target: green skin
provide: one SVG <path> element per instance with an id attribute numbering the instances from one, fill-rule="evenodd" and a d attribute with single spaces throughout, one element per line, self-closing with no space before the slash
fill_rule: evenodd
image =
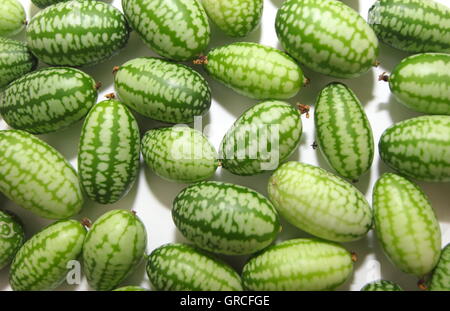
<path id="1" fill-rule="evenodd" d="M 31 0 L 34 5 L 35 5 L 39 8 L 43 9 L 47 7 L 48 6 L 56 4 L 62 2 L 66 2 L 71 0 Z"/>
<path id="2" fill-rule="evenodd" d="M 379 145 L 380 155 L 383 161 L 390 167 L 399 173 L 408 177 L 423 181 L 436 182 L 450 182 L 450 148 L 450 116 L 422 116 L 397 123 L 385 131 L 380 139 Z"/>
<path id="3" fill-rule="evenodd" d="M 35 69 L 37 65 L 37 59 L 30 51 L 25 43 L 7 38 L 0 37 L 0 90 L 8 84 Z"/>
<path id="4" fill-rule="evenodd" d="M 217 154 L 212 145 L 202 133 L 196 130 L 186 127 L 173 127 L 169 128 L 154 129 L 147 132 L 142 139 L 141 148 L 146 165 L 160 177 L 173 182 L 188 183 L 196 182 L 208 179 L 214 175 L 218 165 Z"/>
<path id="5" fill-rule="evenodd" d="M 302 124 L 300 111 L 287 103 L 279 101 L 267 101 L 256 105 L 244 112 L 227 132 L 222 141 L 220 151 L 222 162 L 222 167 L 234 174 L 246 176 L 258 174 L 268 170 L 274 170 L 290 156 L 299 146 L 302 133 Z M 268 147 L 262 149 L 263 145 Z"/>
<path id="6" fill-rule="evenodd" d="M 24 8 L 21 3 L 17 0 L 2 0 L 0 4 L 0 36 L 7 36 L 7 37 L 16 35 L 24 29 L 26 24 L 26 14 Z"/>
<path id="7" fill-rule="evenodd" d="M 449 29 L 450 17 L 450 7 L 433 0 L 379 0 L 370 8 L 368 21 L 381 41 L 393 47 L 407 52 L 414 53 L 435 52 L 450 53 L 450 33 Z"/>
<path id="8" fill-rule="evenodd" d="M 0 270 L 10 263 L 13 259 L 17 252 L 24 242 L 25 236 L 22 224 L 19 218 L 15 215 L 11 213 L 4 211 L 0 210 Z"/>
<path id="9" fill-rule="evenodd" d="M 403 291 L 403 289 L 397 284 L 391 281 L 381 280 L 377 281 L 375 281 L 367 284 L 360 290 L 362 291 Z"/>
<path id="10" fill-rule="evenodd" d="M 28 74 L 14 81 L 4 90 L 2 98 L 0 100 L 0 112 L 5 120 L 11 127 L 29 132 L 33 134 L 41 134 L 58 131 L 70 126 L 85 117 L 88 112 L 95 103 L 97 99 L 97 87 L 95 82 L 92 77 L 77 69 L 66 67 L 49 67 Z"/>
<path id="11" fill-rule="evenodd" d="M 425 53 L 411 56 L 405 59 L 398 65 L 394 69 L 391 75 L 388 79 L 390 88 L 398 101 L 413 110 L 427 114 L 450 115 L 450 55 L 441 53 Z"/>
<path id="12" fill-rule="evenodd" d="M 450 244 L 447 244 L 441 252 L 441 256 L 437 265 L 433 272 L 431 280 L 429 286 L 429 291 L 450 291 Z"/>
<path id="13" fill-rule="evenodd" d="M 72 261 L 77 259 L 81 253 L 86 233 L 86 231 L 82 224 L 74 220 L 62 220 L 52 224 L 36 234 L 23 245 L 18 252 L 11 265 L 10 280 L 11 287 L 16 291 L 27 291 L 52 290 L 61 284 L 64 280 L 68 271 L 68 264 Z"/>
<path id="14" fill-rule="evenodd" d="M 113 290 L 114 291 L 146 291 L 148 290 L 141 287 L 135 286 L 123 286 L 125 287 L 121 287 Z"/>
<path id="15" fill-rule="evenodd" d="M 241 279 L 238 273 L 225 263 L 194 247 L 184 244 L 166 244 L 156 249 L 149 255 L 146 270 L 151 283 L 155 290 L 166 291 L 242 291 Z"/>
<path id="16" fill-rule="evenodd" d="M 114 289 L 132 273 L 144 257 L 147 241 L 147 234 L 143 223 L 133 212 L 122 210 L 113 210 L 106 213 L 96 220 L 88 232 L 83 248 L 83 261 L 84 271 L 90 286 L 96 290 L 107 291 Z"/>
<path id="17" fill-rule="evenodd" d="M 244 288 L 253 291 L 309 291 L 332 290 L 342 284 L 349 278 L 353 271 L 352 254 L 338 244 L 312 239 L 295 239 L 286 241 L 274 246 L 269 247 L 249 260 L 243 268 L 242 277 Z"/>
<path id="18" fill-rule="evenodd" d="M 107 100 L 96 104 L 89 113 L 83 125 L 80 140 L 78 155 L 78 169 L 80 181 L 84 191 L 90 199 L 102 204 L 111 204 L 116 202 L 126 195 L 135 182 L 139 170 L 140 142 L 140 135 L 138 125 L 133 115 L 125 105 L 115 100 Z"/>
<path id="19" fill-rule="evenodd" d="M 260 194 L 248 188 L 228 183 L 210 181 L 195 184 L 186 188 L 178 194 L 173 203 L 172 216 L 175 224 L 184 236 L 201 248 L 211 252 L 232 255 L 238 255 L 251 254 L 264 248 L 272 243 L 281 229 L 277 212 L 269 200 Z"/>
<path id="20" fill-rule="evenodd" d="M 433 209 L 427 197 L 417 185 L 398 175 L 390 173 L 386 173 L 376 182 L 373 193 L 373 203 L 375 226 L 377 237 L 385 253 L 394 265 L 404 272 L 422 277 L 431 271 L 438 262 L 441 250 L 441 231 Z"/>

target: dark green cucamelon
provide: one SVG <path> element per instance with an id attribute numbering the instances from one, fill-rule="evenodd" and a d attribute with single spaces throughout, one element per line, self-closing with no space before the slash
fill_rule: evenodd
<path id="1" fill-rule="evenodd" d="M 450 291 L 450 244 L 447 244 L 442 251 L 439 261 L 436 267 L 433 272 L 429 286 L 429 291 Z"/>
<path id="2" fill-rule="evenodd" d="M 211 91 L 205 79 L 198 73 L 189 67 L 164 60 L 156 58 L 137 58 L 127 62 L 118 69 L 115 76 L 115 89 L 122 102 L 129 106 L 130 108 L 147 117 L 157 120 L 170 123 L 190 123 L 194 121 L 194 117 L 202 115 L 210 108 L 211 102 Z"/>
<path id="3" fill-rule="evenodd" d="M 237 272 L 225 263 L 194 247 L 183 244 L 166 244 L 156 249 L 149 255 L 146 270 L 151 283 L 155 290 L 174 291 L 238 291 L 242 290 L 241 279 Z"/>
<path id="4" fill-rule="evenodd" d="M 53 68 L 45 68 L 28 74 L 12 82 L 4 91 L 0 100 L 0 113 L 7 124 L 14 128 L 26 131 L 35 134 L 41 134 L 56 131 L 67 127 L 82 119 L 88 112 L 95 103 L 97 99 L 97 87 L 95 82 L 92 77 L 81 71 L 73 68 L 63 67 L 57 67 Z"/>
<path id="5" fill-rule="evenodd" d="M 361 287 L 361 291 L 403 291 L 403 289 L 397 284 L 391 281 L 383 280 L 379 280 L 377 281 L 371 282 L 367 284 L 362 288 Z"/>
<path id="6" fill-rule="evenodd" d="M 116 202 L 126 195 L 135 182 L 139 168 L 140 146 L 140 135 L 138 125 L 133 115 L 125 105 L 115 100 L 106 100 L 95 105 L 88 114 L 82 128 L 78 154 L 78 169 L 81 186 L 88 197 L 101 204 L 111 204 Z"/>
<path id="7" fill-rule="evenodd" d="M 23 228 L 22 223 L 18 217 L 12 213 L 0 210 L 0 270 L 11 262 L 15 256 L 17 252 L 24 242 L 25 236 Z"/>
<path id="8" fill-rule="evenodd" d="M 26 24 L 26 16 L 24 8 L 21 3 L 17 0 L 2 0 L 0 4 L 0 36 L 7 36 L 7 37 L 15 35 L 23 30 Z"/>
<path id="9" fill-rule="evenodd" d="M 48 6 L 56 4 L 60 2 L 66 2 L 71 0 L 31 0 L 32 3 L 38 7 L 42 9 L 47 7 Z"/>
<path id="10" fill-rule="evenodd" d="M 201 248 L 211 252 L 233 255 L 240 255 L 253 253 L 262 249 L 272 243 L 281 229 L 277 212 L 268 199 L 252 189 L 228 183 L 210 181 L 197 183 L 186 188 L 179 193 L 173 202 L 172 216 L 175 224 L 184 236 Z"/>

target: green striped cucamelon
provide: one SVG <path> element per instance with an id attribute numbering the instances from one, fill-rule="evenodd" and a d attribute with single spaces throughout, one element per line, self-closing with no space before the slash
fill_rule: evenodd
<path id="1" fill-rule="evenodd" d="M 341 176 L 347 179 L 354 181 L 358 180 L 360 176 L 369 170 L 372 164 L 374 156 L 374 141 L 371 126 L 364 110 L 359 100 L 351 89 L 345 85 L 340 83 L 331 83 L 322 90 L 317 99 L 314 112 L 317 142 L 322 153 L 332 168 Z"/>
<path id="2" fill-rule="evenodd" d="M 55 149 L 31 134 L 18 130 L 1 130 L 0 135 L 0 149 L 2 153 L 0 160 L 0 191 L 18 205 L 44 218 L 55 219 L 68 218 L 78 213 L 82 208 L 84 201 L 76 172 L 67 160 Z"/>
<path id="3" fill-rule="evenodd" d="M 371 282 L 367 284 L 362 288 L 361 287 L 361 291 L 403 291 L 403 289 L 397 284 L 391 281 L 383 280 L 379 280 L 377 281 Z"/>
<path id="4" fill-rule="evenodd" d="M 355 78 L 368 71 L 376 62 L 378 55 L 378 40 L 374 32 L 366 22 L 359 14 L 342 2 L 334 0 L 286 0 L 278 11 L 276 19 L 276 33 L 284 49 L 298 61 L 307 67 L 317 72 L 339 78 Z"/>
<path id="5" fill-rule="evenodd" d="M 17 252 L 24 242 L 25 238 L 24 231 L 20 219 L 15 215 L 6 211 L 0 210 L 0 270 L 11 262 L 15 256 Z"/>
<path id="6" fill-rule="evenodd" d="M 65 2 L 70 0 L 31 0 L 32 3 L 38 7 L 42 9 L 47 7 L 48 6 L 56 4 L 60 2 Z"/>
<path id="7" fill-rule="evenodd" d="M 96 220 L 88 232 L 83 248 L 83 259 L 84 271 L 90 286 L 97 290 L 111 290 L 117 287 L 136 267 L 144 257 L 147 241 L 147 237 L 146 230 L 143 223 L 133 212 L 124 210 L 113 210 L 106 213 Z"/>
<path id="8" fill-rule="evenodd" d="M 155 290 L 172 291 L 242 291 L 241 279 L 237 272 L 223 262 L 192 246 L 184 244 L 166 244 L 156 249 L 149 255 L 146 269 L 149 279 Z"/>
<path id="9" fill-rule="evenodd" d="M 417 185 L 398 175 L 390 173 L 386 173 L 376 182 L 373 193 L 373 204 L 376 234 L 379 241 L 384 251 L 393 264 L 404 272 L 421 277 L 430 272 L 437 264 L 441 250 L 441 234 L 438 221 L 427 197 Z"/>
<path id="10" fill-rule="evenodd" d="M 206 13 L 198 0 L 122 0 L 122 7 L 127 18 L 132 27 L 140 36 L 145 43 L 158 54 L 164 57 L 178 61 L 184 61 L 192 59 L 199 55 L 205 50 L 209 43 L 210 39 L 210 27 Z"/>
<path id="11" fill-rule="evenodd" d="M 442 251 L 439 261 L 436 267 L 433 272 L 429 286 L 429 291 L 450 291 L 450 244 L 447 244 Z"/>
<path id="12" fill-rule="evenodd" d="M 210 181 L 194 184 L 181 191 L 174 200 L 172 212 L 174 223 L 183 235 L 199 247 L 211 252 L 232 255 L 239 255 L 250 254 L 260 250 L 272 243 L 281 229 L 277 212 L 269 200 L 254 190 L 242 186 L 221 182 Z"/>
<path id="13" fill-rule="evenodd" d="M 381 41 L 395 48 L 411 53 L 438 52 L 450 53 L 450 8 L 433 0 L 379 0 L 369 9 L 369 17 L 368 21 Z"/>
<path id="14" fill-rule="evenodd" d="M 4 91 L 0 100 L 0 113 L 7 124 L 14 128 L 37 134 L 52 132 L 65 128 L 75 123 L 83 118 L 95 103 L 97 99 L 97 89 L 98 87 L 92 77 L 81 71 L 73 68 L 63 67 L 49 67 L 28 74 L 12 82 Z"/>
<path id="15" fill-rule="evenodd" d="M 248 290 L 265 291 L 308 291 L 333 290 L 347 280 L 353 271 L 352 254 L 339 245 L 334 243 L 312 239 L 293 239 L 281 243 L 268 248 L 253 257 L 245 264 L 242 274 L 243 287 Z"/>
<path id="16" fill-rule="evenodd" d="M 268 184 L 269 197 L 280 214 L 293 225 L 311 234 L 324 239 L 339 242 L 345 242 L 357 240 L 363 238 L 372 227 L 372 211 L 363 194 L 351 184 L 340 178 L 318 167 L 297 162 L 287 162 L 278 168 L 271 177 Z"/>
<path id="17" fill-rule="evenodd" d="M 160 177 L 170 181 L 185 183 L 195 182 L 205 180 L 213 176 L 218 166 L 217 154 L 214 148 L 205 136 L 201 132 L 191 128 L 183 126 L 176 126 L 174 127 L 153 129 L 148 131 L 142 139 L 141 148 L 145 163 Z"/>
<path id="18" fill-rule="evenodd" d="M 263 0 L 201 0 L 202 4 L 211 20 L 223 31 L 228 35 L 234 37 L 244 37 L 256 28 L 260 23 L 263 11 Z"/>
<path id="19" fill-rule="evenodd" d="M 137 112 L 147 117 L 157 120 L 170 123 L 190 123 L 194 121 L 194 117 L 202 115 L 210 108 L 211 102 L 211 91 L 205 79 L 198 73 L 189 67 L 164 60 L 156 58 L 137 58 L 127 62 L 119 68 L 115 75 L 115 89 L 121 101 Z"/>
<path id="20" fill-rule="evenodd" d="M 269 170 L 274 170 L 291 155 L 299 146 L 302 133 L 302 124 L 300 111 L 289 104 L 285 102 L 277 101 L 268 101 L 257 104 L 243 113 L 228 131 L 221 142 L 220 154 L 222 167 L 234 174 L 241 175 L 254 175 Z"/>
<path id="21" fill-rule="evenodd" d="M 17 0 L 2 0 L 0 4 L 0 36 L 12 36 L 22 31 L 26 24 L 26 16 L 24 8 L 21 3 Z"/>
<path id="22" fill-rule="evenodd" d="M 73 220 L 61 220 L 50 225 L 36 234 L 21 247 L 13 261 L 10 274 L 10 283 L 13 290 L 18 291 L 27 291 L 52 290 L 61 284 L 64 280 L 69 269 L 70 263 L 78 258 L 81 253 L 86 233 L 84 226 L 80 222 Z"/>
<path id="23" fill-rule="evenodd" d="M 423 116 L 400 122 L 387 129 L 383 134 L 380 140 L 379 145 L 380 154 L 383 161 L 389 166 L 403 175 L 419 180 L 434 182 L 446 182 L 450 181 L 450 116 Z"/>
<path id="24" fill-rule="evenodd" d="M 0 37 L 0 90 L 4 87 L 14 80 L 15 80 L 35 69 L 37 65 L 37 60 L 30 51 L 25 43 L 7 38 Z"/>
<path id="25" fill-rule="evenodd" d="M 398 65 L 394 69 L 390 77 L 384 75 L 380 76 L 380 80 L 389 81 L 390 88 L 396 99 L 407 107 L 416 111 L 428 114 L 435 114 L 450 115 L 450 54 L 436 53 L 425 53 L 411 56 L 405 59 Z"/>
<path id="26" fill-rule="evenodd" d="M 114 291 L 147 291 L 147 290 L 141 287 L 135 286 L 123 286 L 125 287 L 121 287 L 113 290 Z"/>
<path id="27" fill-rule="evenodd" d="M 135 182 L 139 168 L 140 146 L 140 135 L 138 125 L 134 117 L 127 107 L 118 101 L 111 99 L 96 104 L 88 114 L 82 128 L 78 152 L 78 168 L 80 183 L 87 196 L 92 200 L 102 204 L 111 204 L 116 202 L 126 195 Z"/>
<path id="28" fill-rule="evenodd" d="M 50 65 L 67 66 L 81 66 L 92 65 L 104 61 L 115 54 L 127 44 L 130 30 L 124 15 L 117 9 L 111 5 L 99 1 L 83 0 L 72 0 L 74 1 L 63 2 L 50 6 L 36 14 L 31 20 L 26 31 L 28 44 L 33 53 L 42 61 Z"/>
<path id="29" fill-rule="evenodd" d="M 287 99 L 293 97 L 298 93 L 305 82 L 302 70 L 298 65 L 291 57 L 279 50 L 256 43 L 244 42 L 240 42 L 216 48 L 210 51 L 205 62 L 205 69 L 210 76 L 242 95 L 259 100 L 274 99 Z"/>

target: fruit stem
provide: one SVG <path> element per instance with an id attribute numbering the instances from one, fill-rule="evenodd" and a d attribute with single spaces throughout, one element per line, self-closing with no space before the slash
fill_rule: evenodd
<path id="1" fill-rule="evenodd" d="M 203 55 L 199 55 L 199 57 L 197 59 L 193 60 L 193 64 L 198 65 L 204 65 L 208 64 L 208 60 L 207 56 Z"/>
<path id="2" fill-rule="evenodd" d="M 223 164 L 221 160 L 218 160 L 218 167 L 223 167 Z"/>
<path id="3" fill-rule="evenodd" d="M 375 62 L 374 60 L 373 67 L 379 67 L 381 64 L 381 62 L 377 60 Z"/>
<path id="4" fill-rule="evenodd" d="M 114 66 L 112 71 L 113 75 L 117 73 L 120 68 L 120 66 Z"/>
<path id="5" fill-rule="evenodd" d="M 131 210 L 131 213 L 136 216 L 137 214 L 135 210 Z"/>
<path id="6" fill-rule="evenodd" d="M 352 262 L 355 262 L 353 263 L 357 262 L 358 258 L 358 257 L 356 253 L 357 252 L 351 252 L 351 258 Z"/>
<path id="7" fill-rule="evenodd" d="M 378 80 L 380 81 L 389 82 L 389 76 L 385 73 L 387 72 L 383 72 L 379 77 Z"/>
<path id="8" fill-rule="evenodd" d="M 114 93 L 108 93 L 110 94 L 106 94 L 105 97 L 105 98 L 110 99 L 115 99 L 116 97 Z"/>
<path id="9" fill-rule="evenodd" d="M 419 289 L 424 291 L 428 289 L 428 288 L 424 279 L 420 279 L 417 284 Z"/>
<path id="10" fill-rule="evenodd" d="M 91 228 L 92 224 L 91 220 L 85 217 L 85 219 L 84 217 L 81 221 L 81 224 L 85 226 L 87 228 Z"/>
<path id="11" fill-rule="evenodd" d="M 98 90 L 102 87 L 102 83 L 100 81 L 95 84 L 95 89 Z"/>
<path id="12" fill-rule="evenodd" d="M 311 81 L 309 78 L 305 77 L 304 79 L 304 83 L 303 86 L 305 87 L 310 85 Z"/>
<path id="13" fill-rule="evenodd" d="M 298 109 L 300 110 L 301 114 L 305 114 L 307 119 L 308 118 L 310 117 L 309 111 L 310 113 L 310 107 L 309 105 L 299 104 L 301 103 L 297 104 Z"/>

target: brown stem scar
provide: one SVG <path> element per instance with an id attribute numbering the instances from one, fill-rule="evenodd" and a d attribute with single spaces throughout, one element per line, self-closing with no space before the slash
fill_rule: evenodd
<path id="1" fill-rule="evenodd" d="M 91 220 L 85 217 L 85 219 L 84 217 L 81 221 L 81 224 L 85 226 L 86 228 L 90 228 L 92 227 L 92 223 Z"/>
<path id="2" fill-rule="evenodd" d="M 388 82 L 389 80 L 389 76 L 385 73 L 387 72 L 383 72 L 378 78 L 378 81 L 383 81 Z"/>
<path id="3" fill-rule="evenodd" d="M 309 78 L 305 77 L 303 86 L 305 87 L 310 85 L 311 81 Z"/>
<path id="4" fill-rule="evenodd" d="M 375 67 L 379 67 L 381 64 L 381 62 L 377 60 L 373 63 L 374 68 Z"/>
<path id="5" fill-rule="evenodd" d="M 95 84 L 95 89 L 98 90 L 102 87 L 102 83 L 100 81 Z"/>
<path id="6" fill-rule="evenodd" d="M 208 64 L 208 60 L 207 56 L 203 55 L 200 55 L 197 59 L 193 60 L 193 64 L 198 65 L 204 65 Z"/>
<path id="7" fill-rule="evenodd" d="M 110 99 L 115 99 L 116 97 L 114 93 L 108 93 L 110 94 L 106 94 L 105 97 L 105 98 Z"/>
<path id="8" fill-rule="evenodd" d="M 114 66 L 112 72 L 114 74 L 115 74 L 119 71 L 120 67 L 121 66 Z"/>
<path id="9" fill-rule="evenodd" d="M 418 288 L 421 290 L 425 290 L 424 291 L 428 289 L 428 288 L 424 279 L 420 279 L 422 280 L 419 280 L 417 286 L 418 284 Z"/>
<path id="10" fill-rule="evenodd" d="M 354 252 L 351 253 L 351 258 L 352 262 L 355 262 L 353 263 L 357 262 L 358 258 L 357 254 Z"/>
<path id="11" fill-rule="evenodd" d="M 309 105 L 299 104 L 297 106 L 301 113 L 301 114 L 305 114 L 307 119 L 308 118 L 310 117 L 309 111 L 310 113 L 310 109 L 311 107 Z"/>

